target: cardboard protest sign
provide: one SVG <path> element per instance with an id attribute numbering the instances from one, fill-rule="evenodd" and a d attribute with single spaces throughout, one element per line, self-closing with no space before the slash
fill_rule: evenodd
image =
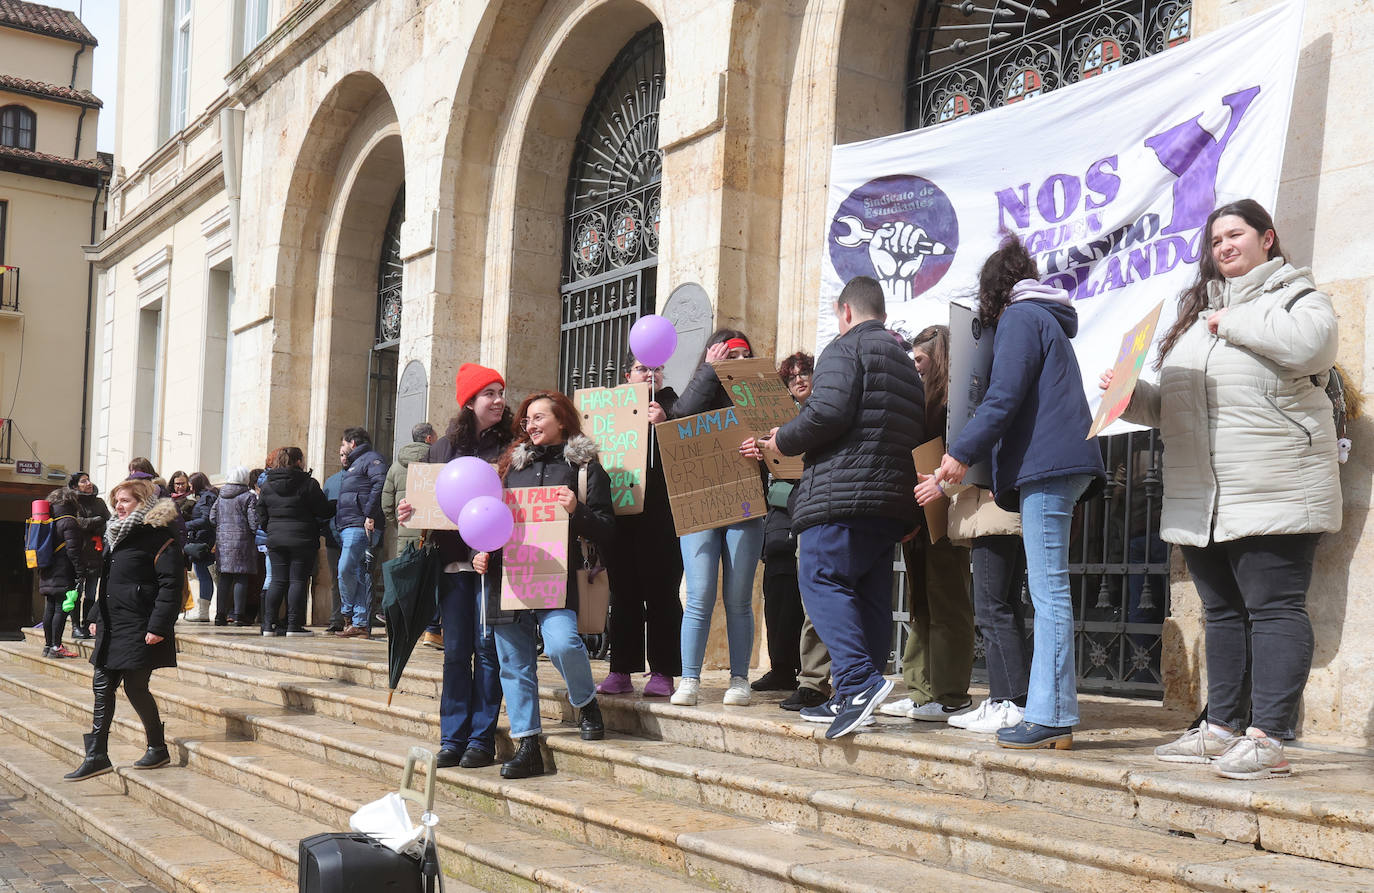
<path id="1" fill-rule="evenodd" d="M 457 530 L 457 524 L 449 519 L 439 507 L 435 493 L 435 485 L 439 473 L 445 466 L 441 463 L 412 463 L 407 466 L 406 491 L 406 500 L 412 505 L 414 512 L 409 520 L 402 525 L 409 529 L 432 530 Z"/>
<path id="2" fill-rule="evenodd" d="M 646 469 L 649 452 L 649 424 L 647 408 L 650 401 L 650 387 L 647 382 L 607 388 L 577 389 L 573 395 L 573 402 L 582 418 L 583 432 L 598 444 L 600 461 L 610 477 L 614 510 L 617 515 L 630 515 L 643 513 Z"/>
<path id="3" fill-rule="evenodd" d="M 737 416 L 752 436 L 765 438 L 773 428 L 780 427 L 797 416 L 799 410 L 796 402 L 777 374 L 775 361 L 769 357 L 718 361 L 713 367 L 722 385 L 734 404 Z M 788 480 L 799 480 L 803 472 L 802 456 L 788 457 L 765 453 L 764 461 L 768 469 L 775 477 Z"/>
<path id="4" fill-rule="evenodd" d="M 948 513 L 950 502 L 947 496 L 925 504 L 924 509 L 929 540 L 933 544 L 948 534 Z M 916 470 L 922 474 L 932 474 L 939 467 L 945 451 L 943 438 L 938 437 L 915 448 L 912 453 Z"/>
<path id="5" fill-rule="evenodd" d="M 1129 404 L 1135 386 L 1143 370 L 1164 304 L 1160 302 L 1138 323 L 1123 336 L 1117 359 L 1113 369 L 1112 383 L 1104 393 L 1086 439 L 1092 439 L 1121 415 Z"/>
<path id="6" fill-rule="evenodd" d="M 949 306 L 950 353 L 948 379 L 945 441 L 955 443 L 963 429 L 973 417 L 985 394 L 989 383 L 993 357 L 994 329 L 982 327 L 976 309 L 952 302 Z M 971 466 L 965 476 L 964 483 L 990 488 L 992 482 L 990 457 Z"/>
<path id="7" fill-rule="evenodd" d="M 502 549 L 502 577 L 501 606 L 503 610 L 540 609 L 545 610 L 565 607 L 567 602 L 568 570 L 568 515 L 557 500 L 558 487 L 506 488 L 504 497 L 516 520 L 510 542 Z"/>
<path id="8" fill-rule="evenodd" d="M 725 526 L 765 515 L 766 506 L 758 462 L 740 455 L 738 446 L 753 433 L 741 421 L 732 407 L 663 422 L 655 426 L 677 535 Z"/>

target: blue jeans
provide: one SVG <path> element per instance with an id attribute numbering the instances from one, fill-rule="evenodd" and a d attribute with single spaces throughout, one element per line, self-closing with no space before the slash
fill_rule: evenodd
<path id="1" fill-rule="evenodd" d="M 443 677 L 440 700 L 441 747 L 462 750 L 474 747 L 495 754 L 494 736 L 502 697 L 500 673 L 495 640 L 489 628 L 483 636 L 478 600 L 481 596 L 479 575 L 472 572 L 443 573 L 440 578 L 438 611 L 443 616 L 444 638 Z M 498 573 L 495 585 L 500 585 Z"/>
<path id="2" fill-rule="evenodd" d="M 1034 641 L 1025 716 L 1027 722 L 1053 727 L 1074 726 L 1079 720 L 1076 693 L 1074 621 L 1068 569 L 1068 546 L 1073 508 L 1092 480 L 1092 475 L 1078 474 L 1030 482 L 1020 487 L 1020 502 L 1029 591 L 1034 609 Z"/>
<path id="3" fill-rule="evenodd" d="M 542 730 L 539 709 L 535 628 L 538 623 L 543 640 L 545 653 L 562 676 L 567 686 L 569 700 L 574 708 L 581 708 L 595 699 L 595 692 L 589 660 L 585 647 L 577 633 L 577 614 L 569 609 L 518 611 L 515 622 L 494 626 L 496 650 L 499 658 L 501 687 L 505 697 L 511 739 L 517 739 L 540 734 Z M 447 642 L 449 632 L 446 625 L 445 636 Z"/>
<path id="4" fill-rule="evenodd" d="M 192 561 L 191 564 L 194 570 L 198 583 L 198 601 L 209 601 L 213 599 L 214 591 L 214 582 L 208 561 Z M 96 590 L 92 589 L 92 594 Z"/>
<path id="5" fill-rule="evenodd" d="M 361 628 L 369 628 L 371 624 L 368 617 L 371 598 L 371 580 L 364 567 L 365 554 L 369 545 L 369 537 L 365 528 L 359 526 L 346 528 L 339 531 L 341 547 L 338 571 L 341 612 L 350 625 Z"/>
<path id="6" fill-rule="evenodd" d="M 691 533 L 679 538 L 687 589 L 687 600 L 682 622 L 681 641 L 682 678 L 700 678 L 717 590 L 717 573 L 723 569 L 723 592 L 731 677 L 747 677 L 751 660 L 754 635 L 752 600 L 754 575 L 760 559 L 763 540 L 763 517 L 729 526 Z"/>
<path id="7" fill-rule="evenodd" d="M 848 697 L 881 680 L 890 654 L 892 630 L 892 577 L 895 546 L 905 531 L 902 522 L 890 519 L 856 519 L 838 523 L 825 523 L 805 529 L 798 538 L 798 578 L 807 615 L 830 653 L 833 686 L 837 694 Z"/>

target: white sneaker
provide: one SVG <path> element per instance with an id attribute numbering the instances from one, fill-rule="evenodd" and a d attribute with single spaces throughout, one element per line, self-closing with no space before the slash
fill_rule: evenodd
<path id="1" fill-rule="evenodd" d="M 963 727 L 972 732 L 985 733 L 994 733 L 1002 729 L 1014 727 L 1024 720 L 1024 709 L 1020 707 L 1010 700 L 1000 700 L 992 703 L 985 716 L 980 719 L 970 721 Z M 967 715 L 960 719 L 967 719 Z"/>
<path id="2" fill-rule="evenodd" d="M 700 680 L 696 678 L 683 677 L 670 699 L 671 704 L 683 706 L 693 706 L 697 705 Z"/>
<path id="3" fill-rule="evenodd" d="M 914 702 L 911 698 L 907 697 L 894 701 L 886 702 L 878 707 L 878 712 L 885 715 L 906 718 L 911 710 L 916 706 Z"/>
<path id="4" fill-rule="evenodd" d="M 751 690 L 748 678 L 732 676 L 729 686 L 723 695 L 723 704 L 731 706 L 749 706 L 751 698 Z"/>
<path id="5" fill-rule="evenodd" d="M 971 710 L 971 702 L 952 708 L 946 706 L 937 701 L 933 701 L 914 706 L 908 711 L 907 715 L 910 719 L 921 721 L 944 722 L 952 717 L 961 715 Z"/>
<path id="6" fill-rule="evenodd" d="M 967 729 L 971 723 L 985 719 L 995 708 L 996 703 L 993 699 L 989 698 L 983 701 L 974 710 L 952 716 L 948 720 L 950 725 L 957 728 Z"/>

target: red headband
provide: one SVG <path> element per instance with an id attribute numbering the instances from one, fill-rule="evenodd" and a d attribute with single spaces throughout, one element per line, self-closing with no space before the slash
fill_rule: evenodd
<path id="1" fill-rule="evenodd" d="M 728 350 L 740 349 L 751 350 L 749 342 L 742 338 L 731 338 L 726 341 L 725 344 Z"/>

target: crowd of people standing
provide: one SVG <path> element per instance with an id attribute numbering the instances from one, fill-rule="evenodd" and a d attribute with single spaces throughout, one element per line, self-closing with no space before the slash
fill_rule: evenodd
<path id="1" fill-rule="evenodd" d="M 1068 551 L 1074 506 L 1106 479 L 1073 345 L 1079 318 L 1069 294 L 1040 282 L 1035 258 L 1011 235 L 981 266 L 977 314 L 995 336 L 988 390 L 931 475 L 916 475 L 911 451 L 946 430 L 950 332 L 932 325 L 909 343 L 887 328 L 883 290 L 873 278 L 851 279 L 834 306 L 840 335 L 816 358 L 798 351 L 776 370 L 799 408 L 792 422 L 740 443 L 739 454 L 758 461 L 767 515 L 676 537 L 660 456 L 647 464 L 643 513 L 616 517 L 608 477 L 569 397 L 554 390 L 531 394 L 512 413 L 499 371 L 468 362 L 455 377 L 456 413 L 441 436 L 426 422 L 390 467 L 361 427 L 342 432 L 339 471 L 320 485 L 295 446 L 274 449 L 262 469 L 234 468 L 218 489 L 201 473 L 162 478 L 141 458 L 114 491 L 113 519 L 84 473 L 51 498 L 68 559 L 41 578 L 49 657 L 74 657 L 60 642 L 67 608 L 78 618 L 76 635 L 97 637 L 95 722 L 79 778 L 102 772 L 115 686 L 123 683 L 149 734 L 148 767 L 166 754 L 146 673 L 176 663 L 172 629 L 191 572 L 200 591 L 185 620 L 259 627 L 262 635 L 310 635 L 305 614 L 322 538 L 337 600 L 330 631 L 343 638 L 368 638 L 373 624 L 371 557 L 387 524 L 404 525 L 414 513 L 404 488 L 406 464 L 476 456 L 496 466 L 506 487 L 553 486 L 569 519 L 568 566 L 577 569 L 585 545 L 607 557 L 612 587 L 608 675 L 597 685 L 577 626 L 578 578 L 570 569 L 565 606 L 544 611 L 501 608 L 499 554 L 472 550 L 455 530 L 430 532 L 443 564 L 435 617 L 425 641 L 444 649 L 439 766 L 477 768 L 494 763 L 496 720 L 503 698 L 517 748 L 501 775 L 518 779 L 543 773 L 535 640 L 564 679 L 584 740 L 605 736 L 598 695 L 633 695 L 636 675 L 649 671 L 641 694 L 695 707 L 717 587 L 724 605 L 730 679 L 722 703 L 744 707 L 758 691 L 788 691 L 780 705 L 840 738 L 871 724 L 874 711 L 994 734 L 1003 748 L 1069 748 L 1078 718 Z M 1289 774 L 1281 741 L 1292 738 L 1314 646 L 1305 604 L 1319 534 L 1339 529 L 1341 500 L 1332 414 L 1322 379 L 1335 361 L 1336 323 L 1329 299 L 1284 258 L 1268 212 L 1248 199 L 1213 211 L 1196 283 L 1180 297 L 1178 320 L 1160 341 L 1159 384 L 1137 383 L 1125 418 L 1160 428 L 1166 448 L 1161 538 L 1180 546 L 1206 610 L 1209 702 L 1203 721 L 1155 753 L 1162 761 L 1211 762 L 1224 777 L 1255 779 Z M 711 336 L 682 395 L 663 385 L 662 371 L 626 356 L 626 381 L 652 384 L 649 421 L 659 422 L 731 406 L 713 364 L 754 354 L 746 333 L 725 327 Z M 906 696 L 890 701 L 892 555 L 900 543 L 906 560 L 914 626 L 902 660 Z M 756 631 L 751 595 L 760 562 L 772 667 L 751 685 L 748 675 Z M 990 695 L 976 707 L 969 696 L 977 627 L 984 643 Z M 949 500 L 949 533 L 931 542 L 919 506 Z M 805 457 L 800 480 L 772 477 L 765 460 L 772 455 Z M 991 489 L 963 485 L 969 466 L 991 460 Z M 1034 611 L 1032 648 L 1025 642 L 1020 590 L 1023 574 Z"/>

